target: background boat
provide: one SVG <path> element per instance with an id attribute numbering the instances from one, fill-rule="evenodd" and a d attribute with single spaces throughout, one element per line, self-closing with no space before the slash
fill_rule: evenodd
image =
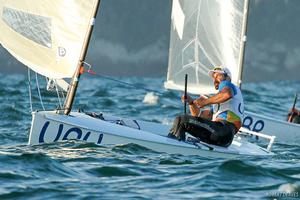
<path id="1" fill-rule="evenodd" d="M 167 79 L 165 83 L 165 87 L 171 89 L 184 90 L 183 74 L 189 74 L 188 92 L 195 95 L 204 94 L 213 94 L 217 92 L 214 88 L 213 83 L 207 72 L 215 66 L 223 66 L 230 69 L 232 76 L 232 82 L 243 90 L 243 80 L 248 74 L 243 74 L 245 51 L 247 48 L 247 27 L 249 11 L 249 0 L 218 1 L 204 0 L 174 0 L 172 6 L 172 21 Z M 245 108 L 245 114 L 243 122 L 243 127 L 258 132 L 264 132 L 277 137 L 277 141 L 282 140 L 292 143 L 298 143 L 300 140 L 300 125 L 288 123 L 275 117 L 266 117 L 265 114 L 257 114 L 258 110 L 252 112 L 248 112 L 246 103 Z"/>

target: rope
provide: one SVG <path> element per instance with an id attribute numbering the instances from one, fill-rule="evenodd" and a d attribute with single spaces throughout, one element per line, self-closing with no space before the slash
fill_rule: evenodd
<path id="1" fill-rule="evenodd" d="M 116 82 L 120 84 L 125 85 L 138 89 L 144 90 L 148 92 L 152 92 L 156 93 L 160 95 L 162 95 L 164 94 L 156 90 L 146 88 L 142 87 L 136 86 L 127 82 L 122 81 L 115 79 L 112 78 L 107 76 L 98 74 L 91 69 L 92 67 L 92 65 L 84 61 L 83 60 L 83 64 L 85 64 L 88 68 L 88 70 L 84 70 L 85 73 L 86 71 L 89 75 L 93 75 L 104 78 L 105 79 Z"/>
<path id="2" fill-rule="evenodd" d="M 45 111 L 44 105 L 42 99 L 40 91 L 39 83 L 38 80 L 37 73 L 35 73 L 36 79 L 37 88 L 40 100 L 40 102 L 44 111 Z"/>
<path id="3" fill-rule="evenodd" d="M 28 67 L 28 80 L 29 94 L 29 98 L 30 108 L 30 112 L 33 112 L 32 100 L 31 85 L 31 77 L 30 73 L 31 75 L 30 70 Z"/>
<path id="4" fill-rule="evenodd" d="M 63 90 L 62 92 L 61 90 L 62 98 L 65 99 L 65 95 Z"/>
<path id="5" fill-rule="evenodd" d="M 144 90 L 148 92 L 152 92 L 156 93 L 160 95 L 163 95 L 163 93 L 159 92 L 159 91 L 143 87 L 139 86 L 137 86 L 133 84 L 126 82 L 122 81 L 112 78 L 109 77 L 104 75 L 97 74 L 94 72 L 90 73 L 89 71 L 91 70 L 88 70 L 88 73 L 91 75 L 93 75 L 104 78 L 105 79 L 113 81 L 123 85 L 125 85 L 138 89 Z"/>
<path id="6" fill-rule="evenodd" d="M 55 87 L 57 94 L 58 99 L 60 108 L 62 108 L 61 98 L 59 92 L 56 81 L 55 79 Z"/>

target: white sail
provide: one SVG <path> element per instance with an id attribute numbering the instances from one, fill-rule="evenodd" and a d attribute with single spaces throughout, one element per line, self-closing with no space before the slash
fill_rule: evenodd
<path id="1" fill-rule="evenodd" d="M 7 0 L 0 0 L 0 43 L 6 49 L 16 58 L 21 62 L 36 72 L 47 77 L 59 79 L 72 77 L 76 69 L 83 46 L 84 39 L 86 35 L 89 26 L 92 21 L 94 7 L 96 6 L 96 0 Z"/>
<path id="2" fill-rule="evenodd" d="M 172 22 L 169 54 L 168 75 L 165 87 L 171 89 L 184 90 L 184 80 L 185 74 L 189 74 L 188 87 L 188 92 L 196 94 L 204 93 L 209 94 L 217 92 L 213 86 L 212 80 L 206 73 L 215 66 L 221 66 L 229 68 L 232 74 L 232 82 L 236 84 L 240 84 L 240 77 L 242 64 L 243 50 L 243 43 L 245 39 L 244 33 L 247 8 L 248 4 L 248 0 L 173 0 L 172 15 Z"/>

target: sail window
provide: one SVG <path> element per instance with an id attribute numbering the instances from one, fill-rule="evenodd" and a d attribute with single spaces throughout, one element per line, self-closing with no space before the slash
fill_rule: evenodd
<path id="1" fill-rule="evenodd" d="M 2 18 L 5 23 L 11 28 L 15 31 L 28 39 L 48 48 L 51 48 L 52 41 L 51 38 L 51 19 L 46 17 L 41 16 L 28 13 L 18 10 L 6 7 L 3 8 Z"/>

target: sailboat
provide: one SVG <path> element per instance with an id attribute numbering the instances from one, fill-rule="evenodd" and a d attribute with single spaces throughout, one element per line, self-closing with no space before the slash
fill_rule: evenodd
<path id="1" fill-rule="evenodd" d="M 207 71 L 211 69 L 215 66 L 223 66 L 230 69 L 232 76 L 232 82 L 241 87 L 244 61 L 248 17 L 250 0 L 232 0 L 228 1 L 220 0 L 173 0 L 172 11 L 172 24 L 169 55 L 168 75 L 165 84 L 165 88 L 184 91 L 184 83 L 182 78 L 185 74 L 189 74 L 189 93 L 197 95 L 202 94 L 212 94 L 216 93 L 210 77 L 208 76 Z M 288 143 L 300 143 L 300 125 L 286 122 L 254 113 L 245 111 L 244 113 L 243 128 L 256 132 L 271 133 L 276 136 L 276 141 Z"/>
<path id="2" fill-rule="evenodd" d="M 28 145 L 39 145 L 47 143 L 52 143 L 75 139 L 86 142 L 91 142 L 100 145 L 109 145 L 133 143 L 161 152 L 188 155 L 198 155 L 206 157 L 231 157 L 240 155 L 261 156 L 267 156 L 274 155 L 271 150 L 275 137 L 246 130 L 243 135 L 256 134 L 269 140 L 267 148 L 250 143 L 240 134 L 236 136 L 232 144 L 226 148 L 204 143 L 189 135 L 185 142 L 166 137 L 171 126 L 138 120 L 121 118 L 102 113 L 89 113 L 72 111 L 72 106 L 82 71 L 97 12 L 100 5 L 100 0 L 78 0 L 72 1 L 50 0 L 37 1 L 29 0 L 0 0 L 0 39 L 1 45 L 17 59 L 37 73 L 48 78 L 52 86 L 67 89 L 67 95 L 63 106 L 51 111 L 43 110 L 33 111 Z M 68 86 L 61 84 L 63 78 L 73 78 Z"/>

